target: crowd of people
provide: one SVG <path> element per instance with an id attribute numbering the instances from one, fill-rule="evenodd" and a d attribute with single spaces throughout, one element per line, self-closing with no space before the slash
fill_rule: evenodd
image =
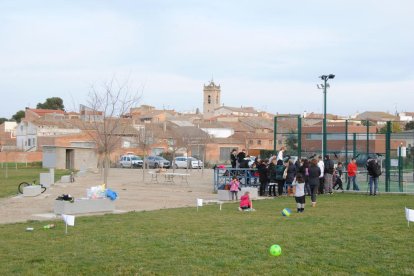
<path id="1" fill-rule="evenodd" d="M 336 163 L 330 157 L 330 155 L 320 156 L 313 156 L 310 158 L 304 158 L 292 160 L 290 156 L 284 154 L 286 149 L 282 146 L 277 155 L 272 156 L 268 159 L 264 159 L 256 158 L 254 162 L 249 166 L 249 157 L 244 149 L 238 153 L 235 148 L 231 153 L 231 160 L 232 168 L 249 168 L 256 169 L 254 177 L 259 179 L 259 195 L 272 197 L 285 196 L 294 196 L 297 204 L 297 212 L 303 212 L 305 204 L 305 196 L 310 196 L 312 208 L 316 206 L 318 194 L 333 194 L 333 192 L 339 190 L 344 191 L 343 184 L 344 167 L 341 161 Z M 381 174 L 381 170 L 380 166 L 375 158 L 370 158 L 367 162 L 366 166 L 369 177 L 369 185 L 370 195 L 376 196 L 378 189 L 378 178 Z M 359 192 L 359 187 L 356 181 L 357 171 L 357 166 L 356 161 L 353 157 L 351 161 L 347 166 L 346 171 L 348 175 L 348 180 L 346 189 L 349 190 L 352 181 L 352 189 Z M 237 171 L 235 171 L 230 186 L 230 190 L 232 193 L 232 198 L 237 200 L 237 193 L 240 188 L 240 183 L 238 178 Z"/>

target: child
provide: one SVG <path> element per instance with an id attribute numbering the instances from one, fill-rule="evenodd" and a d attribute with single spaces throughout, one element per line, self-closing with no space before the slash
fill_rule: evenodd
<path id="1" fill-rule="evenodd" d="M 296 186 L 295 196 L 295 200 L 297 204 L 297 212 L 300 213 L 304 212 L 305 204 L 305 191 L 304 193 L 305 182 L 303 177 L 301 173 L 298 173 L 296 176 L 296 180 L 292 185 Z"/>
<path id="2" fill-rule="evenodd" d="M 238 180 L 237 176 L 233 176 L 232 181 L 230 183 L 230 191 L 232 196 L 232 200 L 234 200 L 234 196 L 238 201 L 238 192 L 240 184 L 239 180 Z"/>
<path id="3" fill-rule="evenodd" d="M 334 180 L 334 184 L 333 188 L 334 190 L 336 186 L 338 186 L 336 190 L 337 190 L 341 189 L 343 193 L 343 184 L 342 180 L 343 166 L 341 162 L 338 162 L 337 166 L 334 172 L 333 178 Z"/>
<path id="4" fill-rule="evenodd" d="M 239 211 L 254 211 L 254 209 L 252 207 L 252 203 L 249 196 L 249 192 L 245 192 L 245 193 L 241 198 L 240 204 Z"/>

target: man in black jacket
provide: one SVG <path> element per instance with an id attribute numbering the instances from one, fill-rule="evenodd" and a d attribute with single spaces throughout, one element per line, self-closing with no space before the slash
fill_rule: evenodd
<path id="1" fill-rule="evenodd" d="M 374 195 L 375 196 L 378 189 L 378 181 L 379 177 L 382 173 L 381 171 L 381 167 L 378 162 L 376 158 L 369 158 L 366 165 L 367 171 L 369 175 L 369 180 L 370 196 Z"/>
<path id="2" fill-rule="evenodd" d="M 237 150 L 235 149 L 234 148 L 231 152 L 230 157 L 231 165 L 234 170 L 236 168 L 237 158 Z"/>
<path id="3" fill-rule="evenodd" d="M 241 149 L 243 150 L 237 154 L 238 167 L 240 167 L 240 163 L 241 165 L 246 157 L 246 151 L 245 149 Z"/>
<path id="4" fill-rule="evenodd" d="M 334 162 L 331 160 L 329 155 L 325 155 L 324 164 L 324 181 L 325 193 L 333 194 L 332 193 L 333 189 L 332 188 L 333 177 L 334 169 Z"/>

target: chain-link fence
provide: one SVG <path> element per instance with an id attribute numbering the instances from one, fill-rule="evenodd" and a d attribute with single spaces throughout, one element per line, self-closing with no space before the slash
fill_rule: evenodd
<path id="1" fill-rule="evenodd" d="M 323 118 L 303 118 L 299 115 L 288 115 L 286 116 L 275 116 L 274 121 L 274 152 L 285 146 L 287 155 L 310 159 L 327 153 L 335 163 L 341 162 L 345 169 L 351 160 L 355 157 L 358 168 L 357 181 L 361 190 L 366 190 L 369 178 L 365 167 L 368 158 L 376 158 L 380 164 L 383 172 L 379 179 L 379 190 L 383 192 L 414 192 L 414 131 L 403 131 L 405 122 L 377 122 L 366 120 L 326 120 L 326 134 L 323 133 Z M 345 172 L 344 183 L 346 188 L 347 177 Z"/>

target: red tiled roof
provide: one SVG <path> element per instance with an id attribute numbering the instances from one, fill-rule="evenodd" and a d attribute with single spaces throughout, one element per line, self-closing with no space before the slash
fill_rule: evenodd
<path id="1" fill-rule="evenodd" d="M 42 116 L 46 114 L 62 114 L 66 113 L 62 110 L 58 110 L 42 109 L 27 109 L 30 110 L 32 112 L 33 112 L 39 115 L 40 116 Z"/>

